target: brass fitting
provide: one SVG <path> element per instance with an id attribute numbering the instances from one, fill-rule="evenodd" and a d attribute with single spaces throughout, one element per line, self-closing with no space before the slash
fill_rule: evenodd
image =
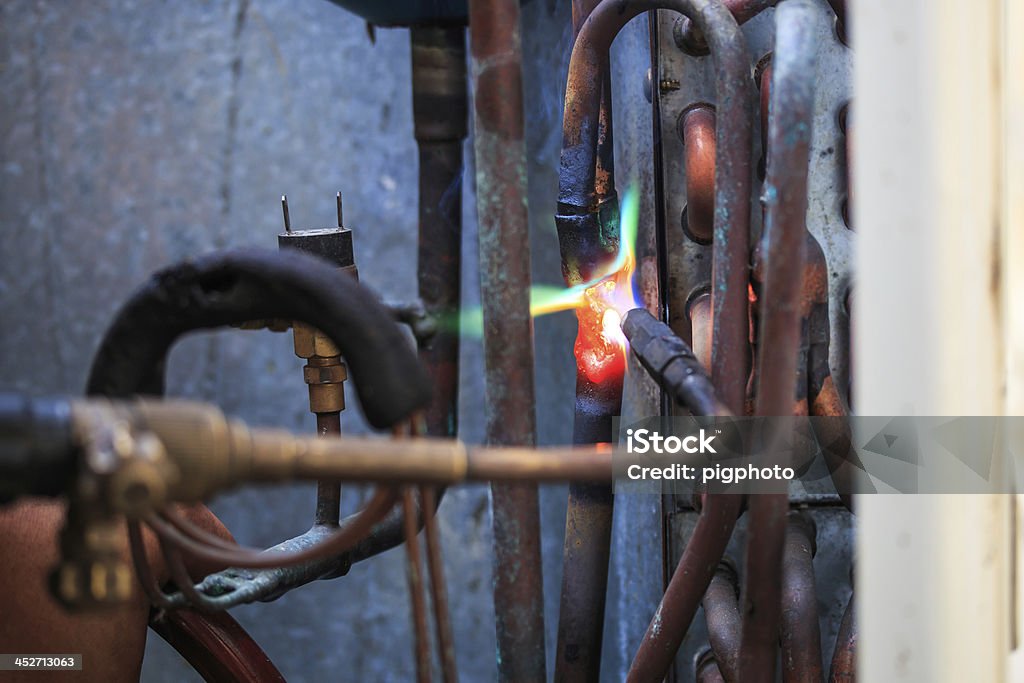
<path id="1" fill-rule="evenodd" d="M 296 321 L 293 325 L 293 336 L 295 355 L 308 361 L 303 370 L 304 380 L 308 386 L 311 412 L 320 414 L 340 412 L 345 408 L 344 389 L 343 383 L 347 378 L 347 369 L 340 356 L 339 350 L 332 340 L 320 331 L 304 323 Z"/>

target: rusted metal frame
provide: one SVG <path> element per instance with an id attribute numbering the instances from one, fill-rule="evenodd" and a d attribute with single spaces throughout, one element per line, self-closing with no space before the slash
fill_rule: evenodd
<path id="1" fill-rule="evenodd" d="M 768 127 L 769 147 L 763 200 L 767 209 L 764 246 L 765 274 L 764 294 L 761 300 L 761 336 L 767 341 L 759 347 L 759 376 L 754 412 L 760 416 L 788 416 L 792 414 L 801 337 L 800 303 L 805 243 L 808 169 L 815 86 L 815 8 L 811 0 L 784 0 L 776 9 L 776 31 Z M 782 558 L 788 506 L 787 492 L 752 494 L 749 504 L 749 525 L 741 605 L 742 629 L 739 680 L 766 683 L 774 678 L 779 623 Z"/>
<path id="2" fill-rule="evenodd" d="M 824 677 L 819 620 L 813 563 L 813 558 L 816 552 L 816 530 L 813 520 L 804 514 L 796 511 L 789 513 L 783 558 L 783 573 L 780 642 L 782 653 L 782 675 L 784 683 L 821 683 Z"/>
<path id="3" fill-rule="evenodd" d="M 474 99 L 476 177 L 484 338 L 487 443 L 532 446 L 536 440 L 533 339 L 529 306 L 530 266 L 519 9 L 518 0 L 470 0 L 469 7 Z M 533 681 L 546 679 L 539 502 L 536 484 L 491 484 L 494 543 L 494 601 L 496 620 L 498 681 Z"/>
<path id="4" fill-rule="evenodd" d="M 675 39 L 679 47 L 689 54 L 696 56 L 708 55 L 708 44 L 702 32 L 688 17 L 683 17 L 674 29 Z M 742 25 L 768 8 L 776 4 L 777 0 L 721 0 L 726 8 L 732 13 L 738 24 Z"/>
<path id="5" fill-rule="evenodd" d="M 728 562 L 724 561 L 719 564 L 703 598 L 702 604 L 711 648 L 723 679 L 729 683 L 738 683 L 738 664 L 740 647 L 741 623 L 738 601 L 738 579 L 735 568 Z"/>
<path id="6" fill-rule="evenodd" d="M 837 636 L 828 679 L 829 683 L 856 683 L 856 654 L 857 636 L 855 594 L 851 594 L 849 601 L 843 616 Z"/>
<path id="7" fill-rule="evenodd" d="M 417 519 L 414 488 L 406 486 L 401 493 L 405 538 L 407 577 L 414 630 L 414 648 L 417 683 L 429 683 L 432 679 L 432 668 L 431 645 L 429 633 L 426 601 L 418 536 L 419 528 Z"/>
<path id="8" fill-rule="evenodd" d="M 698 104 L 685 111 L 681 118 L 681 135 L 685 150 L 686 202 L 686 215 L 685 228 L 692 239 L 702 244 L 712 244 L 713 232 L 715 192 L 714 180 L 716 148 L 715 143 L 716 127 L 714 106 L 706 104 Z"/>

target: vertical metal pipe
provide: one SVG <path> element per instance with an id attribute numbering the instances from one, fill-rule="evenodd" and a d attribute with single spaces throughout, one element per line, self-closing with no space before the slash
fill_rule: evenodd
<path id="1" fill-rule="evenodd" d="M 417 509 L 414 492 L 411 487 L 405 487 L 402 493 L 402 506 L 407 557 L 407 579 L 409 587 L 414 630 L 414 647 L 417 683 L 429 683 L 432 678 L 431 648 L 427 620 L 427 611 L 419 547 Z"/>
<path id="2" fill-rule="evenodd" d="M 813 520 L 800 512 L 791 512 L 789 516 L 784 548 L 780 641 L 782 652 L 782 673 L 784 683 L 821 683 L 824 677 L 814 572 L 812 559 L 816 551 L 816 532 Z"/>
<path id="3" fill-rule="evenodd" d="M 471 0 L 469 4 L 471 49 L 475 90 L 474 108 L 477 206 L 478 210 L 487 407 L 487 441 L 493 444 L 534 445 L 536 433 L 532 321 L 529 312 L 530 269 L 519 11 L 518 0 Z M 496 617 L 498 676 L 500 681 L 540 681 L 546 679 L 539 510 L 536 486 L 525 484 L 491 486 L 494 536 L 494 600 Z"/>
<path id="4" fill-rule="evenodd" d="M 846 609 L 837 635 L 835 647 L 829 675 L 829 683 L 856 683 L 856 655 L 857 633 L 855 599 L 852 593 Z"/>
<path id="5" fill-rule="evenodd" d="M 461 203 L 463 141 L 467 132 L 467 86 L 465 32 L 463 28 L 412 27 L 411 37 L 414 131 L 419 153 L 419 213 L 418 282 L 419 296 L 427 314 L 445 321 L 435 334 L 420 343 L 419 355 L 431 376 L 433 384 L 433 399 L 426 412 L 427 431 L 431 436 L 457 436 L 459 360 L 459 326 L 462 216 Z"/>
<path id="6" fill-rule="evenodd" d="M 628 683 L 647 683 L 661 680 L 666 676 L 704 594 L 724 553 L 742 506 L 743 496 L 718 494 L 705 496 L 704 507 L 671 580 L 633 660 L 627 678 Z"/>
<path id="7" fill-rule="evenodd" d="M 764 197 L 766 212 L 764 255 L 765 281 L 760 314 L 762 342 L 759 346 L 759 372 L 755 411 L 760 416 L 791 416 L 796 393 L 797 362 L 801 343 L 801 293 L 805 244 L 808 168 L 814 98 L 816 49 L 815 34 L 816 9 L 812 0 L 784 0 L 776 9 L 776 42 L 773 56 L 768 131 L 769 144 Z M 750 518 L 741 606 L 743 621 L 739 675 L 743 682 L 767 683 L 774 678 L 780 607 L 780 593 L 788 495 L 784 493 L 761 493 L 750 496 Z"/>
<path id="8" fill-rule="evenodd" d="M 341 485 L 336 481 L 319 480 L 317 484 L 317 498 L 315 516 L 315 523 L 323 525 L 338 525 L 340 517 Z M 329 413 L 317 413 L 316 417 L 318 434 L 322 437 L 329 438 L 338 438 L 341 434 L 341 417 L 339 411 Z"/>

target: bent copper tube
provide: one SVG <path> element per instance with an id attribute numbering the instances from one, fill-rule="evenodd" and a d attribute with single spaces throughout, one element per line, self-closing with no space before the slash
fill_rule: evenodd
<path id="1" fill-rule="evenodd" d="M 614 151 L 612 121 L 611 77 L 610 69 L 605 69 L 603 78 L 599 122 L 598 149 L 596 167 L 596 179 L 595 190 L 600 202 L 615 195 L 614 160 Z M 584 22 L 601 0 L 572 0 L 572 22 L 574 40 L 578 35 Z"/>
<path id="2" fill-rule="evenodd" d="M 749 249 L 752 127 L 750 122 L 754 99 L 745 40 L 733 16 L 717 0 L 604 0 L 591 14 L 580 33 L 573 50 L 566 91 L 559 193 L 559 230 L 566 276 L 579 275 L 581 265 L 593 264 L 609 246 L 604 240 L 595 188 L 595 170 L 599 125 L 601 73 L 607 68 L 609 46 L 621 27 L 641 12 L 657 9 L 670 9 L 692 17 L 708 39 L 716 69 L 716 97 L 722 104 L 717 112 L 713 272 L 714 346 L 712 376 L 725 403 L 735 412 L 742 412 L 748 361 L 747 285 L 749 270 Z M 587 220 L 586 234 L 580 234 Z"/>
<path id="3" fill-rule="evenodd" d="M 708 587 L 731 536 L 742 507 L 743 496 L 717 493 L 706 496 L 704 505 L 690 538 L 633 660 L 627 676 L 627 683 L 646 683 L 662 680 L 666 675 L 689 628 L 701 599 Z"/>
<path id="4" fill-rule="evenodd" d="M 716 131 L 714 106 L 704 104 L 693 106 L 684 112 L 681 118 L 681 135 L 685 148 L 686 206 L 686 228 L 692 239 L 703 244 L 711 244 L 713 235 L 714 204 L 715 190 L 714 180 L 715 172 L 715 137 Z"/>
<path id="5" fill-rule="evenodd" d="M 708 46 L 703 34 L 688 17 L 683 17 L 676 26 L 674 32 L 675 41 L 679 48 L 694 56 L 700 56 L 708 54 Z M 735 18 L 738 24 L 742 25 L 759 14 L 767 8 L 776 4 L 777 0 L 722 0 L 722 2 Z"/>
<path id="6" fill-rule="evenodd" d="M 814 522 L 801 512 L 790 512 L 788 520 L 783 558 L 783 576 L 780 640 L 782 652 L 782 673 L 784 683 L 820 683 L 824 677 L 814 572 L 812 561 L 816 551 L 816 532 Z"/>
<path id="7" fill-rule="evenodd" d="M 710 644 L 722 676 L 729 683 L 736 683 L 738 679 L 738 663 L 740 647 L 741 621 L 738 603 L 738 580 L 735 569 L 728 561 L 723 561 L 719 565 L 704 596 L 702 604 L 708 632 Z"/>
<path id="8" fill-rule="evenodd" d="M 784 0 L 776 9 L 776 42 L 773 58 L 769 132 L 769 151 L 764 194 L 766 208 L 765 275 L 764 295 L 761 299 L 760 332 L 767 343 L 759 344 L 759 378 L 754 412 L 761 417 L 791 415 L 801 338 L 800 302 L 805 244 L 808 166 L 814 101 L 816 48 L 815 35 L 816 8 L 811 0 Z M 788 496 L 787 492 L 752 494 L 743 590 L 742 641 L 739 674 L 743 682 L 767 683 L 773 679 L 778 632 L 783 547 Z"/>
<path id="9" fill-rule="evenodd" d="M 837 635 L 835 648 L 828 679 L 830 683 L 856 683 L 856 654 L 857 634 L 855 600 L 855 593 L 851 595 Z"/>

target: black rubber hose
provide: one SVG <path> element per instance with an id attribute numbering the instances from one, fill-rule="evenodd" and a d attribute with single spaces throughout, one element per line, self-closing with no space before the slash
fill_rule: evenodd
<path id="1" fill-rule="evenodd" d="M 163 395 L 167 354 L 178 338 L 190 332 L 224 327 L 262 319 L 281 319 L 302 321 L 320 330 L 334 341 L 348 365 L 363 412 L 371 426 L 382 429 L 395 424 L 428 405 L 431 391 L 429 380 L 392 316 L 371 291 L 321 259 L 299 252 L 248 249 L 217 252 L 160 270 L 129 299 L 116 315 L 94 358 L 87 387 L 87 394 L 124 398 L 140 394 Z"/>

